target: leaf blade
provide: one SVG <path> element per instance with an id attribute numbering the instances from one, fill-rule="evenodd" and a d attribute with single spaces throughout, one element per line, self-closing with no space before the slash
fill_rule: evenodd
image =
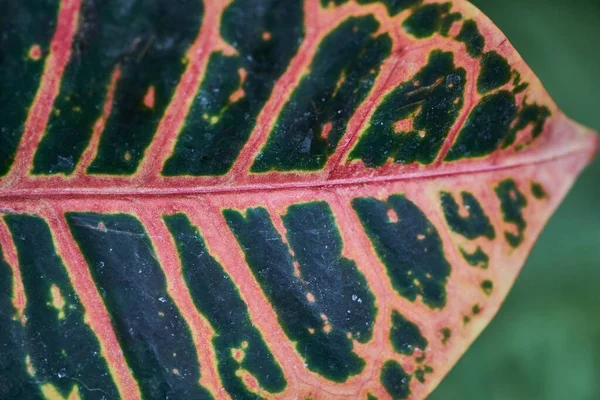
<path id="1" fill-rule="evenodd" d="M 259 69 L 250 58 L 229 96 L 212 104 L 218 112 L 190 131 L 185 125 L 201 115 L 191 107 L 197 92 L 224 87 L 209 70 L 216 54 L 234 58 L 256 50 L 233 42 L 230 29 L 249 23 L 238 10 L 258 12 L 261 30 L 253 29 L 242 39 L 262 49 L 279 40 L 281 31 L 273 28 L 273 9 L 238 0 L 229 5 L 207 1 L 207 16 L 188 52 L 188 58 L 159 123 L 146 155 L 135 153 L 141 167 L 90 175 L 82 166 L 73 175 L 30 169 L 43 136 L 61 79 L 63 69 L 48 61 L 23 137 L 14 168 L 1 181 L 4 220 L 14 213 L 41 215 L 52 228 L 58 250 L 66 261 L 71 283 L 86 310 L 93 310 L 91 325 L 122 397 L 156 394 L 152 381 L 176 393 L 196 393 L 219 398 L 241 393 L 280 398 L 296 392 L 315 396 L 315 387 L 336 397 L 424 398 L 438 383 L 496 312 L 541 229 L 599 144 L 596 135 L 566 118 L 497 28 L 469 3 L 458 1 L 448 3 L 336 2 L 325 7 L 311 0 L 302 3 L 304 37 L 294 55 L 287 48 L 286 69 L 275 70 L 271 89 L 261 93 L 237 156 L 226 170 L 197 176 L 184 169 L 168 177 L 159 171 L 188 135 L 207 135 L 209 144 L 215 134 L 231 136 L 237 120 L 226 119 L 260 80 Z M 286 384 L 269 386 L 259 372 L 243 365 L 260 341 L 232 339 L 221 344 L 209 325 L 215 322 L 182 278 L 178 258 L 163 217 L 179 213 L 186 215 L 204 238 L 207 251 L 224 267 L 265 344 L 264 349 L 281 368 Z M 77 17 L 87 18 L 76 1 L 62 1 L 59 22 L 49 60 L 60 53 L 63 66 L 70 55 Z M 369 43 L 385 38 L 391 45 L 378 67 L 362 71 L 353 57 L 377 46 L 356 47 L 336 55 L 332 37 L 338 41 L 353 34 Z M 168 342 L 144 335 L 161 330 L 165 302 L 188 361 L 170 360 Z M 160 277 L 138 285 L 136 290 L 122 291 L 119 285 L 132 285 L 132 274 L 116 273 L 125 259 L 132 266 L 152 264 Z M 135 253 L 110 256 L 109 235 L 125 233 L 123 242 L 143 235 L 146 248 L 132 243 Z M 98 215 L 89 227 L 97 237 L 82 248 L 81 224 L 73 223 L 73 215 Z M 106 272 L 99 272 L 97 262 L 83 261 L 91 243 L 114 264 Z M 238 234 L 242 221 L 260 208 L 265 223 L 247 231 L 245 241 Z M 123 360 L 119 355 L 129 331 L 147 338 Z M 141 107 L 154 108 L 161 93 L 145 92 Z M 181 160 L 200 165 L 208 159 L 191 151 Z M 125 330 L 118 322 L 125 314 L 142 320 Z M 255 169 L 256 161 L 275 151 L 277 160 Z M 19 270 L 8 243 L 2 246 L 14 271 Z M 23 297 L 19 274 L 13 273 L 15 297 Z M 210 159 L 232 160 L 218 145 Z M 255 233 L 267 234 L 253 256 Z M 165 295 L 146 303 L 138 300 L 157 291 Z M 122 114 L 122 102 L 110 98 L 114 111 Z M 87 148 L 84 163 L 93 162 L 94 148 Z M 360 311 L 373 302 L 373 312 L 368 319 Z M 275 261 L 273 242 L 279 242 L 280 262 Z M 446 195 L 458 200 L 450 214 Z M 106 285 L 104 273 L 119 284 L 113 288 Z M 67 394 L 64 388 L 50 387 L 40 390 Z M 201 127 L 207 124 L 224 124 L 214 131 Z M 101 143 L 104 132 L 99 131 L 93 143 Z M 150 353 L 157 361 L 139 362 Z M 119 90 L 121 80 L 115 79 L 111 90 Z M 169 364 L 168 376 L 157 372 Z M 88 387 L 75 387 L 90 396 Z M 479 231 L 483 219 L 490 225 Z M 356 320 L 368 324 L 359 330 Z M 140 71 L 153 67 L 139 64 Z"/>

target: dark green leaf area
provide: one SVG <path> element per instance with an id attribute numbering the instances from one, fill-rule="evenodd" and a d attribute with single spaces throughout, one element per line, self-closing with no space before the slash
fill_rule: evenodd
<path id="1" fill-rule="evenodd" d="M 441 339 L 442 344 L 446 344 L 451 337 L 452 333 L 450 329 L 447 327 L 445 327 L 440 329 L 440 333 L 442 334 L 442 341 Z"/>
<path id="2" fill-rule="evenodd" d="M 425 366 L 417 368 L 414 373 L 414 377 L 421 383 L 425 383 L 425 379 L 426 375 L 434 372 L 432 367 L 428 365 L 425 365 Z"/>
<path id="3" fill-rule="evenodd" d="M 224 210 L 223 214 L 244 252 L 248 265 L 276 312 L 280 323 L 288 337 L 296 343 L 296 349 L 305 360 L 308 368 L 328 379 L 341 382 L 363 370 L 365 362 L 352 351 L 352 338 L 362 343 L 370 340 L 376 311 L 373 296 L 364 277 L 353 261 L 342 256 L 343 244 L 331 210 L 325 201 L 291 205 L 283 218 L 290 248 L 284 243 L 265 208 L 253 208 L 246 210 L 246 215 L 234 210 Z"/>
<path id="4" fill-rule="evenodd" d="M 462 42 L 466 45 L 467 53 L 472 57 L 478 57 L 482 55 L 484 49 L 485 43 L 485 38 L 480 32 L 478 28 L 477 23 L 473 20 L 468 20 L 463 23 L 461 30 L 455 40 Z"/>
<path id="5" fill-rule="evenodd" d="M 543 131 L 544 126 L 547 119 L 551 114 L 549 109 L 547 107 L 538 105 L 534 103 L 528 104 L 524 101 L 516 122 L 503 142 L 502 147 L 507 148 L 515 142 L 518 133 L 531 125 L 532 126 L 531 135 L 531 141 L 538 137 Z"/>
<path id="6" fill-rule="evenodd" d="M 446 156 L 445 161 L 453 161 L 465 158 L 473 158 L 485 156 L 498 149 L 501 143 L 501 148 L 507 148 L 514 143 L 519 132 L 532 125 L 530 140 L 521 144 L 517 149 L 529 144 L 542 133 L 546 121 L 551 114 L 549 108 L 534 103 L 528 104 L 524 98 L 519 111 L 514 96 L 529 87 L 527 82 L 521 82 L 520 73 L 514 71 L 513 88 L 512 92 L 503 90 L 487 95 L 481 99 L 471 112 L 455 143 Z M 481 71 L 477 81 L 477 86 L 480 93 L 485 94 L 508 83 L 511 78 L 511 69 L 506 59 L 494 51 L 484 54 L 480 61 Z"/>
<path id="7" fill-rule="evenodd" d="M 411 376 L 405 372 L 399 363 L 393 360 L 389 360 L 384 363 L 380 376 L 380 380 L 383 386 L 391 397 L 393 400 L 402 399 L 406 399 L 410 394 L 410 385 Z"/>
<path id="8" fill-rule="evenodd" d="M 137 381 L 144 398 L 182 398 L 209 399 L 213 397 L 199 384 L 200 367 L 192 337 L 188 327 L 172 298 L 167 291 L 166 278 L 159 264 L 148 235 L 139 221 L 129 214 L 67 213 L 66 218 L 71 231 L 89 266 L 92 276 L 109 312 L 117 336 L 129 367 Z"/>
<path id="9" fill-rule="evenodd" d="M 511 77 L 511 68 L 506 58 L 494 51 L 492 51 L 483 55 L 480 62 L 481 70 L 477 80 L 477 88 L 479 93 L 485 94 L 508 83 Z"/>
<path id="10" fill-rule="evenodd" d="M 528 88 L 529 87 L 529 83 L 521 81 L 521 74 L 517 71 L 513 71 L 514 75 L 514 78 L 512 83 L 514 87 L 513 90 L 513 94 L 517 94 L 522 92 Z"/>
<path id="11" fill-rule="evenodd" d="M 9 170 L 14 160 L 16 150 L 23 133 L 24 124 L 30 107 L 37 91 L 43 71 L 44 61 L 48 53 L 50 40 L 55 30 L 59 4 L 59 0 L 2 0 L 0 4 L 0 77 L 0 126 L 0 176 L 5 175 Z"/>
<path id="12" fill-rule="evenodd" d="M 536 182 L 531 182 L 531 192 L 533 196 L 537 199 L 543 199 L 548 197 L 542 185 Z"/>
<path id="13" fill-rule="evenodd" d="M 451 230 L 471 240 L 484 236 L 490 240 L 495 238 L 495 231 L 487 215 L 474 195 L 468 192 L 463 191 L 461 194 L 463 205 L 467 213 L 466 217 L 461 215 L 458 204 L 451 193 L 443 192 L 440 194 L 443 212 L 446 220 Z"/>
<path id="14" fill-rule="evenodd" d="M 0 249 L 0 377 L 10 377 L 10 379 L 0 379 L 0 399 L 30 399 L 35 400 L 43 398 L 36 381 L 34 377 L 28 374 L 26 367 L 27 348 L 28 344 L 25 340 L 24 329 L 20 320 L 15 317 L 16 311 L 12 303 L 13 289 L 13 278 L 11 268 L 5 260 L 1 247 Z"/>
<path id="15" fill-rule="evenodd" d="M 343 4 L 348 2 L 350 0 L 321 0 L 321 5 L 324 7 L 326 7 L 331 4 L 335 6 Z"/>
<path id="16" fill-rule="evenodd" d="M 461 254 L 465 260 L 470 265 L 475 267 L 479 267 L 486 270 L 489 266 L 489 262 L 490 260 L 488 255 L 483 250 L 479 245 L 476 250 L 471 253 L 467 251 L 461 247 L 460 250 Z"/>
<path id="17" fill-rule="evenodd" d="M 492 293 L 493 289 L 493 282 L 490 280 L 485 280 L 481 283 L 481 287 L 485 294 L 489 296 Z"/>
<path id="18" fill-rule="evenodd" d="M 386 6 L 389 14 L 393 16 L 404 10 L 408 9 L 421 4 L 423 0 L 358 0 L 358 4 L 365 4 L 380 3 Z M 326 7 L 330 5 L 340 5 L 348 2 L 350 0 L 321 0 L 322 6 Z"/>
<path id="19" fill-rule="evenodd" d="M 408 355 L 413 355 L 415 348 L 423 350 L 427 347 L 428 342 L 422 335 L 420 330 L 417 325 L 407 319 L 395 309 L 392 313 L 392 324 L 390 332 L 390 340 L 395 351 L 401 354 Z"/>
<path id="20" fill-rule="evenodd" d="M 85 321 L 85 311 L 70 281 L 69 276 L 61 259 L 56 250 L 50 229 L 43 219 L 35 216 L 14 214 L 4 216 L 16 247 L 26 299 L 25 315 L 27 322 L 24 328 L 23 349 L 30 358 L 34 373 L 37 385 L 50 384 L 66 399 L 73 389 L 77 388 L 82 398 L 91 399 L 118 398 L 118 393 L 100 349 L 100 345 L 92 330 Z"/>
<path id="21" fill-rule="evenodd" d="M 502 141 L 509 133 L 511 123 L 515 118 L 517 114 L 517 108 L 513 94 L 507 91 L 501 91 L 484 97 L 473 109 L 470 113 L 464 126 L 459 133 L 458 137 L 446 156 L 444 161 L 453 161 L 465 158 L 469 158 L 482 157 L 496 150 Z"/>
<path id="22" fill-rule="evenodd" d="M 387 273 L 395 290 L 402 296 L 413 302 L 419 294 L 424 304 L 432 308 L 443 308 L 446 303 L 446 285 L 451 267 L 444 254 L 442 241 L 434 226 L 420 209 L 403 195 L 397 194 L 389 197 L 387 201 L 383 201 L 372 198 L 357 198 L 352 201 L 352 205 L 360 219 L 365 230 L 370 239 L 379 258 L 386 267 Z"/>
<path id="23" fill-rule="evenodd" d="M 96 157 L 86 172 L 93 174 L 132 174 L 137 168 L 184 70 L 186 52 L 198 33 L 203 12 L 202 2 L 195 0 L 180 0 L 175 8 L 170 0 L 139 0 L 119 2 L 91 0 L 83 2 L 78 32 L 75 37 L 74 49 L 61 81 L 61 85 L 47 129 L 34 158 L 33 172 L 37 174 L 72 173 L 89 142 L 96 122 L 102 114 L 112 76 L 116 68 L 120 70 L 111 110 L 102 134 Z M 149 92 L 154 92 L 152 101 L 144 101 Z"/>
<path id="24" fill-rule="evenodd" d="M 182 264 L 182 272 L 196 307 L 208 321 L 216 332 L 213 342 L 216 352 L 218 370 L 224 387 L 233 398 L 256 398 L 256 395 L 248 390 L 236 372 L 240 367 L 252 374 L 257 380 L 262 388 L 270 392 L 280 392 L 285 388 L 286 382 L 280 367 L 276 362 L 259 331 L 252 325 L 246 304 L 242 299 L 237 288 L 222 266 L 210 253 L 200 233 L 184 214 L 163 216 L 163 218 L 175 242 Z M 232 350 L 243 352 L 243 359 L 239 363 L 232 355 Z"/>
<path id="25" fill-rule="evenodd" d="M 496 194 L 500 201 L 503 218 L 505 222 L 512 224 L 516 227 L 517 234 L 507 231 L 505 233 L 505 237 L 508 243 L 513 247 L 517 247 L 522 243 L 524 236 L 524 231 L 526 227 L 526 223 L 521 212 L 527 205 L 527 199 L 519 190 L 514 180 L 508 179 L 499 183 L 499 184 L 495 189 Z"/>
<path id="26" fill-rule="evenodd" d="M 344 134 L 350 119 L 371 89 L 378 74 L 381 63 L 389 56 L 391 49 L 391 40 L 388 34 L 374 36 L 380 25 L 373 16 L 349 18 L 324 38 L 318 49 L 309 69 L 310 73 L 303 77 L 283 109 L 265 145 L 254 162 L 250 171 L 255 172 L 299 170 L 319 170 L 324 166 L 328 158 L 335 150 L 340 139 Z"/>
<path id="27" fill-rule="evenodd" d="M 421 4 L 423 0 L 358 0 L 358 4 L 368 4 L 377 2 L 381 3 L 385 5 L 390 15 L 393 16 L 405 10 L 412 8 Z"/>
<path id="28" fill-rule="evenodd" d="M 403 22 L 402 26 L 408 33 L 418 38 L 426 38 L 431 36 L 438 32 L 446 37 L 451 27 L 454 22 L 460 20 L 461 16 L 459 13 L 450 13 L 452 7 L 452 3 L 448 2 L 446 3 L 433 3 L 424 5 L 418 8 Z"/>
<path id="29" fill-rule="evenodd" d="M 304 34 L 302 0 L 281 1 L 269 0 L 235 0 L 225 9 L 221 22 L 221 37 L 237 50 L 237 55 L 227 56 L 220 52 L 211 54 L 203 81 L 194 99 L 188 116 L 176 143 L 173 154 L 166 162 L 162 173 L 169 176 L 182 175 L 208 176 L 226 174 L 232 166 L 255 126 L 257 116 L 264 106 L 278 78 L 284 73 L 302 41 Z"/>
<path id="30" fill-rule="evenodd" d="M 389 93 L 373 114 L 366 129 L 349 155 L 350 159 L 361 159 L 367 167 L 374 168 L 386 163 L 388 159 L 393 158 L 395 162 L 408 164 L 414 162 L 428 164 L 435 160 L 463 105 L 464 86 L 466 81 L 466 73 L 464 69 L 455 67 L 453 53 L 436 50 L 430 54 L 428 64 L 409 81 L 402 84 Z"/>

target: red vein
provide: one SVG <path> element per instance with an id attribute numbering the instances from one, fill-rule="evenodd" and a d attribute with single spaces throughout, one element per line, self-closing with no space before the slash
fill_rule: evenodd
<path id="1" fill-rule="evenodd" d="M 83 0 L 61 0 L 56 30 L 50 45 L 50 52 L 46 60 L 41 82 L 26 120 L 22 139 L 17 149 L 16 157 L 6 181 L 19 180 L 28 175 L 28 170 L 31 166 L 35 152 L 45 130 L 55 99 L 58 94 L 63 73 L 71 54 L 71 46 L 78 26 L 79 10 Z"/>
<path id="2" fill-rule="evenodd" d="M 301 367 L 291 368 L 299 357 L 291 344 L 282 333 L 269 303 L 264 299 L 260 288 L 249 271 L 234 237 L 220 213 L 220 208 L 225 206 L 242 209 L 255 205 L 267 206 L 272 216 L 283 213 L 289 204 L 314 200 L 316 196 L 329 202 L 336 216 L 344 241 L 344 254 L 356 261 L 372 286 L 376 280 L 369 279 L 369 273 L 378 278 L 388 296 L 381 296 L 381 290 L 375 290 L 378 308 L 382 301 L 401 312 L 418 324 L 430 343 L 427 351 L 428 363 L 436 370 L 422 386 L 414 381 L 413 394 L 419 399 L 443 376 L 494 313 L 519 268 L 521 261 L 535 238 L 533 234 L 528 236 L 526 248 L 522 248 L 516 253 L 496 252 L 498 265 L 515 267 L 495 269 L 493 277 L 496 283 L 494 294 L 484 306 L 484 312 L 464 329 L 461 318 L 472 304 L 463 300 L 464 285 L 470 285 L 478 291 L 480 279 L 462 279 L 474 273 L 463 263 L 455 267 L 447 286 L 450 301 L 443 311 L 427 310 L 420 302 L 410 303 L 396 294 L 385 276 L 384 267 L 371 255 L 370 242 L 357 217 L 349 207 L 350 199 L 366 195 L 384 198 L 387 194 L 401 192 L 425 210 L 440 233 L 443 232 L 443 217 L 438 201 L 435 207 L 431 206 L 431 195 L 439 192 L 440 182 L 391 182 L 389 185 L 360 186 L 321 190 L 318 194 L 308 191 L 283 193 L 265 198 L 261 193 L 252 193 L 245 196 L 216 196 L 176 198 L 166 203 L 160 199 L 135 203 L 130 200 L 112 199 L 99 202 L 95 199 L 51 199 L 50 206 L 71 210 L 94 210 L 98 212 L 135 212 L 136 207 L 164 208 L 165 212 L 185 211 L 206 236 L 207 246 L 232 277 L 246 302 L 252 320 L 263 333 L 277 360 L 281 362 L 290 386 L 279 397 L 286 398 L 298 393 L 309 395 L 318 389 L 317 398 L 352 396 L 366 393 L 368 388 L 372 393 L 381 394 L 365 379 L 372 374 L 367 371 L 341 385 L 324 382 Z M 534 178 L 544 184 L 555 200 L 540 210 L 542 216 L 527 225 L 538 227 L 556 205 L 567 186 L 562 180 L 553 179 L 558 171 L 571 175 L 582 166 L 579 160 L 572 158 L 549 169 L 530 167 L 522 174 L 524 183 Z M 385 359 L 397 359 L 410 374 L 412 366 L 405 357 L 393 354 L 388 350 L 380 354 L 370 347 L 378 347 L 375 339 L 366 346 L 357 344 L 355 350 L 370 362 L 380 366 Z M 10 211 L 29 212 L 37 208 L 39 203 L 25 200 L 15 202 Z M 439 329 L 444 326 L 453 327 L 452 340 L 445 345 L 441 345 Z M 483 180 L 487 188 L 491 187 L 502 177 L 488 174 Z M 469 185 L 468 175 L 459 179 L 445 182 L 442 185 Z M 377 320 L 374 334 L 387 335 L 388 329 L 379 327 Z M 506 242 L 498 242 L 499 250 L 506 249 Z M 451 245 L 450 239 L 443 237 L 444 245 Z M 294 359 L 287 358 L 288 350 Z M 496 199 L 495 209 L 500 210 Z M 284 352 L 277 350 L 283 345 Z"/>
<path id="3" fill-rule="evenodd" d="M 124 189 L 116 187 L 81 188 L 50 187 L 17 189 L 3 189 L 0 193 L 0 198 L 17 198 L 59 196 L 75 197 L 80 196 L 105 196 L 109 197 L 120 196 L 164 196 L 196 194 L 236 193 L 251 192 L 265 192 L 295 189 L 314 189 L 361 185 L 379 182 L 389 182 L 423 180 L 454 176 L 469 175 L 499 171 L 506 171 L 532 165 L 539 165 L 554 162 L 573 157 L 578 157 L 583 164 L 591 159 L 597 148 L 598 138 L 590 137 L 593 141 L 591 145 L 577 147 L 556 154 L 552 154 L 530 160 L 522 158 L 512 164 L 498 165 L 489 165 L 481 164 L 476 168 L 468 170 L 457 168 L 441 168 L 437 170 L 377 176 L 363 176 L 308 182 L 267 183 L 235 186 L 207 187 L 196 187 L 192 186 L 178 187 L 125 187 Z M 588 156 L 582 159 L 582 154 Z"/>
<path id="4" fill-rule="evenodd" d="M 255 127 L 237 158 L 228 176 L 236 178 L 240 176 L 246 176 L 257 152 L 266 142 L 273 124 L 286 103 L 290 93 L 298 84 L 302 76 L 310 64 L 315 53 L 319 42 L 318 37 L 323 34 L 321 27 L 323 23 L 323 14 L 317 0 L 306 0 L 304 4 L 304 25 L 306 29 L 306 35 L 284 74 L 278 80 L 274 86 L 270 96 L 257 117 Z M 342 19 L 338 15 L 338 19 L 329 21 L 330 28 L 336 25 Z"/>
<path id="5" fill-rule="evenodd" d="M 110 320 L 108 313 L 95 285 L 87 264 L 74 241 L 63 217 L 64 211 L 56 203 L 53 210 L 46 212 L 44 216 L 53 234 L 53 238 L 56 244 L 58 253 L 63 255 L 62 259 L 68 271 L 73 287 L 78 295 L 86 312 L 85 322 L 89 325 L 96 335 L 99 341 L 102 353 L 107 362 L 112 376 L 123 399 L 141 399 L 139 388 L 128 367 Z"/>
<path id="6" fill-rule="evenodd" d="M 140 170 L 136 177 L 137 181 L 152 178 L 159 179 L 162 167 L 174 148 L 178 135 L 184 124 L 197 91 L 206 72 L 206 67 L 210 56 L 213 52 L 221 50 L 231 54 L 236 51 L 220 38 L 220 20 L 225 7 L 229 4 L 226 0 L 216 2 L 205 2 L 205 11 L 200 31 L 194 43 L 188 52 L 187 56 L 189 63 L 177 87 L 174 95 L 157 129 L 154 139 L 146 151 Z"/>
<path id="7" fill-rule="evenodd" d="M 139 217 L 142 224 L 145 228 L 152 243 L 160 265 L 164 271 L 167 282 L 167 288 L 177 307 L 190 328 L 198 356 L 201 373 L 200 384 L 214 394 L 218 393 L 221 398 L 230 398 L 220 390 L 222 386 L 216 366 L 217 357 L 212 345 L 212 340 L 214 333 L 208 322 L 203 318 L 197 310 L 182 276 L 180 260 L 177 255 L 177 251 L 170 234 L 161 219 L 161 214 L 154 208 L 149 208 L 145 205 L 140 205 L 135 208 L 135 212 Z"/>
<path id="8" fill-rule="evenodd" d="M 335 151 L 329 158 L 326 169 L 330 171 L 335 170 L 340 162 L 354 146 L 359 137 L 363 127 L 374 109 L 379 105 L 382 98 L 407 77 L 397 74 L 397 68 L 402 61 L 400 57 L 405 57 L 408 53 L 439 45 L 440 37 L 435 35 L 433 39 L 422 41 L 417 41 L 413 39 L 399 27 L 406 14 L 401 13 L 394 17 L 389 17 L 386 9 L 377 16 L 380 21 L 385 21 L 380 30 L 386 32 L 391 36 L 393 44 L 391 54 L 384 62 L 374 85 L 367 96 L 359 106 L 348 123 L 346 131 Z"/>
<path id="9" fill-rule="evenodd" d="M 321 393 L 325 393 L 329 396 L 343 397 L 356 395 L 365 385 L 365 381 L 373 375 L 375 364 L 369 364 L 373 368 L 367 368 L 361 373 L 348 378 L 343 384 L 330 381 L 315 373 L 305 368 L 302 369 L 303 374 L 297 374 L 297 381 L 303 383 L 306 387 L 311 388 L 318 387 Z M 271 198 L 261 204 L 262 206 L 266 206 L 271 221 L 287 248 L 291 251 L 287 242 L 286 228 L 283 223 L 281 216 L 286 210 L 290 202 L 297 203 L 300 199 L 290 198 Z M 370 353 L 366 345 L 354 342 L 355 349 L 361 356 L 365 356 L 371 362 Z M 259 287 L 258 291 L 263 291 Z M 370 341 L 369 345 L 373 344 Z"/>
<path id="10" fill-rule="evenodd" d="M 417 325 L 429 343 L 423 354 L 426 358 L 425 364 L 434 366 L 437 375 L 441 372 L 440 368 L 449 368 L 445 362 L 444 355 L 444 347 L 438 339 L 438 329 L 441 324 L 448 324 L 452 326 L 462 322 L 458 308 L 449 303 L 442 311 L 429 309 L 419 301 L 412 302 L 402 297 L 396 292 L 387 276 L 386 268 L 379 259 L 368 238 L 357 215 L 351 210 L 350 200 L 357 195 L 350 190 L 342 194 L 338 194 L 340 205 L 332 201 L 328 203 L 344 217 L 336 219 L 351 248 L 359 249 L 357 263 L 369 281 L 369 286 L 373 285 L 368 278 L 371 273 L 382 287 L 377 294 L 376 300 L 379 311 L 375 334 L 385 335 L 377 360 L 378 365 L 382 365 L 385 360 L 394 359 L 400 362 L 403 367 L 408 373 L 412 373 L 417 366 L 412 356 L 404 356 L 395 352 L 391 345 L 389 334 L 391 327 L 391 310 L 395 309 Z M 419 205 L 428 216 L 433 218 L 432 222 L 439 233 L 441 222 L 437 215 L 432 215 L 433 211 L 427 189 L 419 185 L 411 185 L 402 189 L 409 199 Z M 430 389 L 429 382 L 422 384 L 413 378 L 410 385 L 412 394 L 416 399 L 426 395 Z M 384 200 L 394 190 L 390 188 L 376 197 Z M 442 234 L 446 252 L 452 244 L 446 236 Z M 460 291 L 449 297 L 453 299 L 459 295 Z M 453 292 L 452 288 L 448 285 L 448 293 Z M 456 275 L 456 264 L 454 270 L 453 276 Z M 475 284 L 476 291 L 480 288 Z"/>
<path id="11" fill-rule="evenodd" d="M 15 246 L 10 233 L 3 219 L 0 217 L 0 249 L 2 252 L 5 260 L 9 265 L 11 269 L 13 277 L 13 305 L 17 312 L 17 317 L 24 323 L 24 312 L 26 305 L 26 297 L 21 275 L 20 267 Z M 0 210 L 0 212 L 6 212 L 6 210 Z"/>
<path id="12" fill-rule="evenodd" d="M 366 344 L 354 342 L 355 351 L 359 356 L 367 361 L 366 369 L 360 374 L 365 383 L 361 388 L 362 397 L 366 397 L 366 392 L 377 393 L 382 392 L 381 384 L 378 378 L 379 368 L 393 352 L 389 341 L 390 321 L 390 311 L 391 307 L 389 294 L 383 284 L 381 277 L 386 277 L 385 271 L 372 251 L 370 243 L 366 237 L 356 232 L 349 208 L 349 202 L 342 198 L 339 194 L 335 193 L 333 198 L 328 202 L 334 214 L 342 239 L 344 256 L 354 261 L 367 281 L 368 287 L 374 295 L 377 312 L 373 328 L 373 338 Z"/>
<path id="13" fill-rule="evenodd" d="M 396 37 L 400 33 L 394 26 L 399 23 L 399 18 L 390 18 L 385 7 L 380 4 L 360 5 L 356 3 L 348 3 L 335 8 L 321 9 L 317 1 L 311 2 L 306 1 L 305 6 L 305 13 L 306 17 L 305 26 L 314 28 L 306 33 L 307 34 L 297 54 L 292 60 L 288 69 L 276 84 L 270 97 L 265 106 L 259 115 L 256 126 L 244 148 L 238 157 L 237 161 L 229 175 L 237 179 L 241 177 L 248 176 L 248 172 L 257 154 L 267 141 L 273 126 L 283 108 L 289 99 L 290 95 L 298 84 L 312 62 L 321 41 L 330 33 L 345 19 L 352 16 L 373 15 L 380 21 L 381 26 L 377 34 L 384 32 L 389 32 Z M 404 39 L 400 41 L 396 40 L 396 44 L 406 40 L 405 36 L 399 35 Z"/>
<path id="14" fill-rule="evenodd" d="M 473 104 L 475 104 L 481 96 L 478 95 L 476 88 L 476 78 L 479 74 L 480 68 L 479 64 L 472 62 L 468 65 L 463 66 L 467 72 L 466 83 L 464 89 L 463 104 L 458 117 L 449 132 L 441 147 L 434 165 L 441 165 L 448 152 L 456 140 L 465 122 L 473 108 Z"/>
<path id="15" fill-rule="evenodd" d="M 286 398 L 285 393 L 291 394 L 298 393 L 305 389 L 304 378 L 307 373 L 303 361 L 297 353 L 281 329 L 275 312 L 247 267 L 245 260 L 230 229 L 221 215 L 219 207 L 207 205 L 207 201 L 201 200 L 192 205 L 188 200 L 184 206 L 193 224 L 200 229 L 211 255 L 223 265 L 238 289 L 242 298 L 247 305 L 249 315 L 254 324 L 261 332 L 266 342 L 283 371 L 288 384 L 285 392 L 281 397 Z"/>
<path id="16" fill-rule="evenodd" d="M 79 177 L 84 175 L 87 168 L 89 166 L 97 152 L 98 147 L 102 133 L 105 127 L 106 122 L 111 113 L 116 87 L 121 75 L 120 67 L 117 65 L 112 72 L 111 79 L 107 89 L 107 93 L 102 115 L 99 117 L 94 125 L 91 139 L 78 164 L 74 176 Z"/>

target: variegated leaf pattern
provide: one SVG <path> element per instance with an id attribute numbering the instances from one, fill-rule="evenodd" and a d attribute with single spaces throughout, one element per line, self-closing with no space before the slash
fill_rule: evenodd
<path id="1" fill-rule="evenodd" d="M 0 398 L 97 399 L 271 399 L 424 399 L 496 313 L 543 226 L 597 148 L 596 134 L 564 117 L 508 41 L 488 19 L 466 1 L 388 0 L 6 0 L 0 2 L 0 250 Z"/>

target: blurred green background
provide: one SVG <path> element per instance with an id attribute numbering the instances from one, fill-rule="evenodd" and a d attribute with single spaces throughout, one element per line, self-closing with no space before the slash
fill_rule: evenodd
<path id="1" fill-rule="evenodd" d="M 582 175 L 541 236 L 503 307 L 496 317 L 428 400 L 475 400 L 600 400 L 600 160 L 596 160 Z M 473 0 L 503 31 L 542 81 L 559 106 L 572 118 L 600 131 L 600 0 Z"/>

